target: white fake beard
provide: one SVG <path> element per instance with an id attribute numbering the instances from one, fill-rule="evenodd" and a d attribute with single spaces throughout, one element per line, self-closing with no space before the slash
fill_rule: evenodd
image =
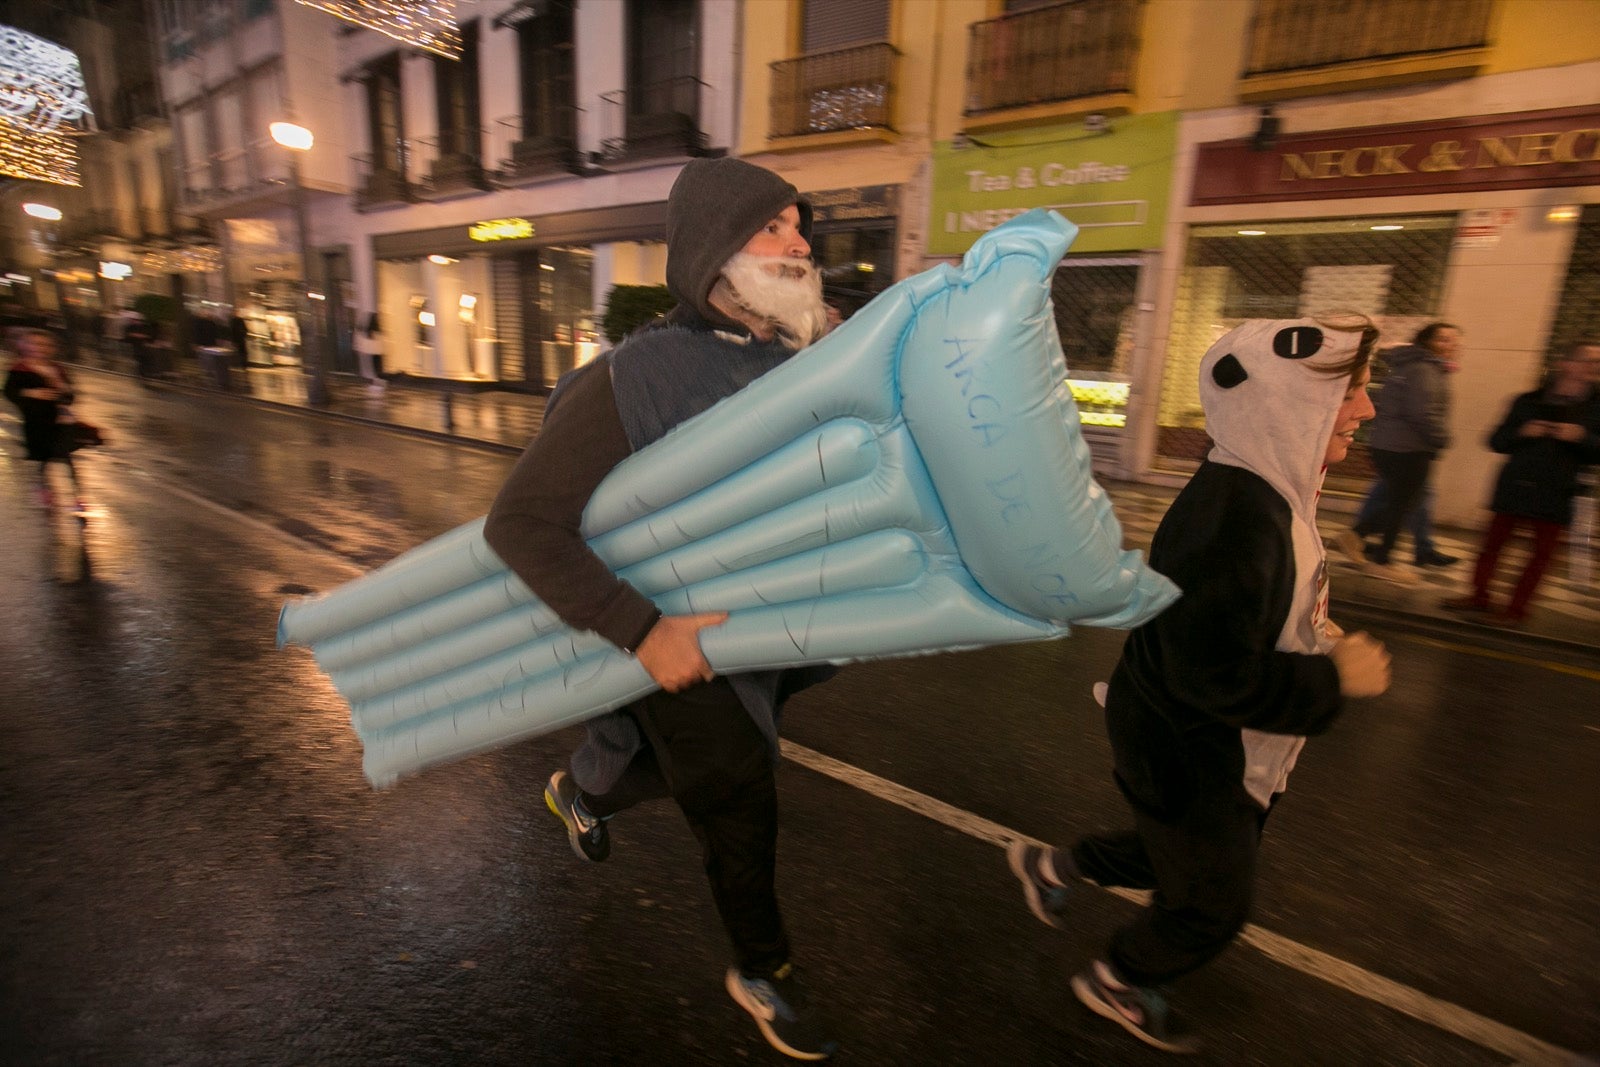
<path id="1" fill-rule="evenodd" d="M 786 344 L 797 349 L 806 347 L 822 337 L 828 327 L 820 274 L 810 260 L 787 257 L 765 257 L 739 252 L 729 260 L 722 272 L 740 309 L 771 326 Z"/>

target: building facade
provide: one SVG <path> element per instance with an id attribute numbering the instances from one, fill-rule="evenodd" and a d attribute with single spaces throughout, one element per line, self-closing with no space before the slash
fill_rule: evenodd
<path id="1" fill-rule="evenodd" d="M 341 294 L 350 288 L 349 253 L 318 230 L 318 218 L 341 215 L 351 192 L 337 68 L 337 27 L 332 17 L 289 0 L 151 0 L 161 89 L 174 132 L 173 164 L 180 210 L 200 220 L 212 240 L 204 247 L 211 263 L 185 275 L 184 299 L 190 307 L 223 306 L 234 308 L 246 327 L 246 359 L 258 366 L 302 364 L 301 332 L 311 330 L 329 342 L 323 358 L 341 359 L 348 348 L 349 327 Z M 314 133 L 311 148 L 299 152 L 275 142 L 270 131 L 274 122 L 298 122 Z M 306 240 L 300 236 L 302 212 L 308 223 Z"/>
<path id="2" fill-rule="evenodd" d="M 105 311 L 129 306 L 142 294 L 170 295 L 189 258 L 189 244 L 204 237 L 199 222 L 178 210 L 173 194 L 172 137 L 162 109 L 152 55 L 152 38 L 142 5 L 99 0 L 77 0 L 55 4 L 9 3 L 0 9 L 0 21 L 69 49 L 79 58 L 90 108 L 81 135 L 71 137 L 77 158 L 78 185 L 13 180 L 0 189 L 0 229 L 6 249 L 0 298 L 59 316 L 74 345 L 86 345 L 94 339 Z M 25 203 L 40 203 L 60 212 L 59 220 L 24 216 Z"/>
<path id="3" fill-rule="evenodd" d="M 830 298 L 848 313 L 896 280 L 961 255 L 981 233 L 1029 207 L 1061 210 L 1081 231 L 1053 282 L 1057 323 L 1097 467 L 1114 477 L 1182 479 L 1207 449 L 1194 371 L 1209 342 L 1243 317 L 1357 311 L 1373 316 L 1393 344 L 1434 318 L 1462 325 L 1469 353 L 1456 383 L 1456 447 L 1439 467 L 1443 520 L 1473 519 L 1487 473 L 1479 443 L 1509 395 L 1530 385 L 1557 344 L 1593 332 L 1600 200 L 1592 85 L 1600 81 L 1600 5 L 1562 0 L 1372 0 L 1352 8 L 1291 0 L 458 0 L 459 57 L 450 59 L 290 0 L 172 0 L 161 73 L 174 122 L 184 201 L 217 227 L 222 298 L 260 308 L 268 330 L 293 327 L 292 290 L 314 291 L 334 368 L 351 369 L 350 329 L 377 316 L 389 371 L 539 390 L 606 347 L 598 326 L 612 287 L 663 281 L 665 197 L 684 161 L 698 155 L 737 154 L 785 175 L 816 205 L 815 247 Z M 315 127 L 316 143 L 298 169 L 262 132 L 273 110 Z M 294 197 L 306 208 L 311 278 L 295 254 Z"/>
<path id="4" fill-rule="evenodd" d="M 362 323 L 378 316 L 387 371 L 539 391 L 601 350 L 600 317 L 612 286 L 664 283 L 665 199 L 677 172 L 690 157 L 728 153 L 733 145 L 738 87 L 733 59 L 739 8 L 733 0 L 668 0 L 647 4 L 600 0 L 462 0 L 454 9 L 462 46 L 459 60 L 421 51 L 367 29 L 351 28 L 337 38 L 342 114 L 350 134 L 352 195 L 341 216 L 316 219 L 318 232 L 350 249 L 351 316 Z"/>
<path id="5" fill-rule="evenodd" d="M 1430 7 L 1403 0 L 1372 0 L 1353 24 L 1329 6 L 1262 0 L 1208 5 L 1208 67 L 1191 69 L 1183 101 L 1150 360 L 1135 385 L 1134 471 L 1157 479 L 1191 470 L 1206 446 L 1195 381 L 1199 359 L 1212 340 L 1243 318 L 1360 312 L 1374 318 L 1386 344 L 1408 341 L 1419 326 L 1442 319 L 1462 327 L 1466 351 L 1453 383 L 1453 445 L 1435 466 L 1436 518 L 1473 525 L 1481 518 L 1496 464 L 1486 461 L 1486 440 L 1511 396 L 1537 385 L 1555 351 L 1600 326 L 1594 309 L 1596 228 L 1600 213 L 1600 115 L 1591 86 L 1600 83 L 1600 9 L 1590 4 L 1470 1 Z M 1329 477 L 1335 488 L 1359 489 L 1368 470 L 1361 451 Z"/>

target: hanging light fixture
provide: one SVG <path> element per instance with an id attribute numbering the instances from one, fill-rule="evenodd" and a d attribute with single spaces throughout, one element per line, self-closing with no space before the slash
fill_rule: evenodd
<path id="1" fill-rule="evenodd" d="M 462 42 L 455 20 L 455 0 L 297 0 L 303 5 L 327 12 L 345 21 L 374 30 L 391 38 L 454 60 L 461 59 Z"/>

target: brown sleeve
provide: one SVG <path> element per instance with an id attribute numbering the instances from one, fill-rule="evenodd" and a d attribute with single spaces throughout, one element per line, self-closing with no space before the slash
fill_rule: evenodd
<path id="1" fill-rule="evenodd" d="M 488 543 L 518 577 L 571 627 L 594 632 L 629 653 L 637 648 L 661 614 L 649 600 L 617 576 L 588 547 L 580 531 L 581 516 L 595 488 L 632 451 L 620 422 L 610 381 L 609 364 L 601 360 L 568 384 L 557 407 L 547 415 L 540 431 L 517 462 L 491 508 L 483 532 Z"/>

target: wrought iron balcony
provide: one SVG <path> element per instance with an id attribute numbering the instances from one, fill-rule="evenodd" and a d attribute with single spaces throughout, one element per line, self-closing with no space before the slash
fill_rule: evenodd
<path id="1" fill-rule="evenodd" d="M 538 121 L 530 121 L 528 115 L 498 119 L 503 144 L 508 144 L 508 156 L 499 164 L 501 181 L 514 182 L 582 171 L 576 143 L 577 115 L 581 109 L 570 106 L 549 109 Z"/>
<path id="2" fill-rule="evenodd" d="M 640 86 L 632 91 L 617 90 L 602 94 L 602 157 L 609 162 L 700 155 L 706 151 L 706 138 L 699 125 L 703 93 L 709 88 L 696 77 L 680 77 Z"/>
<path id="3" fill-rule="evenodd" d="M 388 161 L 380 161 L 376 166 L 370 153 L 351 156 L 355 167 L 354 202 L 358 211 L 409 204 L 417 199 L 413 186 L 400 170 L 396 170 Z M 400 165 L 404 168 L 406 152 L 401 151 Z"/>
<path id="4" fill-rule="evenodd" d="M 416 143 L 428 146 L 436 152 L 429 166 L 427 176 L 413 188 L 417 198 L 428 200 L 448 199 L 487 190 L 490 186 L 481 158 L 473 149 L 482 143 L 483 130 L 453 132 L 434 138 L 420 138 Z"/>
<path id="5" fill-rule="evenodd" d="M 770 137 L 782 137 L 867 128 L 893 129 L 893 101 L 898 50 L 888 43 L 875 43 L 771 63 L 772 85 L 770 104 Z"/>
<path id="6" fill-rule="evenodd" d="M 1132 91 L 1134 68 L 1138 53 L 1139 0 L 1070 0 L 1064 3 L 1022 11 L 971 25 L 965 115 L 979 115 L 999 110 Z"/>
<path id="7" fill-rule="evenodd" d="M 129 129 L 142 122 L 156 122 L 162 119 L 162 104 L 159 86 L 153 81 L 146 81 L 130 86 L 120 86 L 106 109 L 109 113 L 101 118 L 106 129 Z"/>
<path id="8" fill-rule="evenodd" d="M 1257 0 L 1244 75 L 1248 76 L 1296 71 L 1352 62 L 1388 59 L 1486 47 L 1493 0 Z"/>

